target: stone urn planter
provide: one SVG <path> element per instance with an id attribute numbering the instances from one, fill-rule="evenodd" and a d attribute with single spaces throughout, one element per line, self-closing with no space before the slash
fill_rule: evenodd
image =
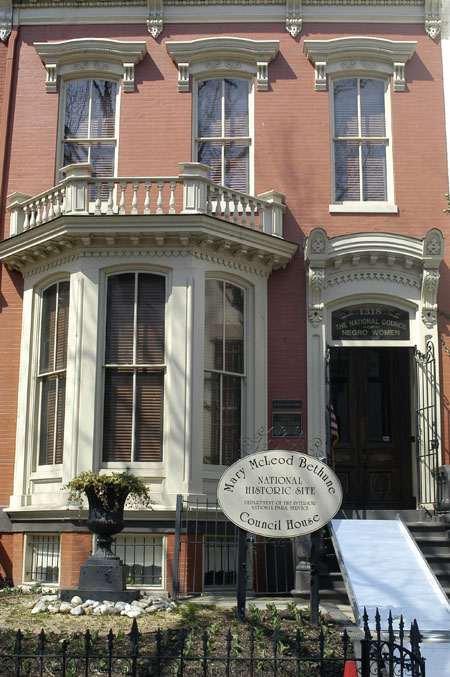
<path id="1" fill-rule="evenodd" d="M 111 550 L 112 536 L 120 532 L 124 527 L 124 504 L 129 495 L 138 500 L 143 507 L 151 505 L 149 490 L 141 479 L 127 472 L 119 474 L 105 475 L 89 472 L 84 472 L 77 476 L 64 487 L 69 489 L 69 502 L 82 506 L 83 494 L 87 496 L 89 509 L 86 525 L 90 531 L 97 535 L 97 551 L 87 559 L 80 569 L 78 589 L 61 590 L 61 599 L 69 601 L 74 595 L 78 596 L 84 601 L 90 599 L 102 601 L 106 599 L 113 601 L 130 601 L 139 597 L 139 591 L 133 590 L 127 591 L 125 583 L 125 568 L 120 560 Z"/>

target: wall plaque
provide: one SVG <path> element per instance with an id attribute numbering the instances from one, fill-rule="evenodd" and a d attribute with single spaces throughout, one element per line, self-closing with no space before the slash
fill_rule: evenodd
<path id="1" fill-rule="evenodd" d="M 387 305 L 369 303 L 346 307 L 332 312 L 332 340 L 406 340 L 410 339 L 409 320 L 409 312 Z"/>
<path id="2" fill-rule="evenodd" d="M 342 487 L 336 475 L 325 463 L 303 453 L 280 450 L 273 450 L 253 454 L 242 458 L 227 469 L 220 479 L 217 491 L 218 500 L 222 511 L 233 523 L 250 533 L 273 538 L 292 537 L 313 532 L 325 525 L 333 518 L 339 509 L 342 501 Z"/>
<path id="3" fill-rule="evenodd" d="M 291 412 L 289 413 L 281 412 L 279 413 L 272 413 L 272 424 L 271 437 L 300 437 L 302 433 L 302 412 Z"/>
<path id="4" fill-rule="evenodd" d="M 296 399 L 272 399 L 272 410 L 298 410 L 302 409 L 302 400 Z"/>

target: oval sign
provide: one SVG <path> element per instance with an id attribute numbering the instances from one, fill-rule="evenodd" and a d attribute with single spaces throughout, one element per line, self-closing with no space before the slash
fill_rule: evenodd
<path id="1" fill-rule="evenodd" d="M 226 470 L 220 479 L 217 491 L 218 501 L 222 511 L 234 524 L 251 533 L 267 537 L 293 537 L 309 533 L 317 530 L 329 522 L 339 510 L 342 500 L 342 488 L 339 480 L 333 471 L 325 463 L 303 453 L 280 450 L 271 450 L 246 456 L 236 462 Z"/>

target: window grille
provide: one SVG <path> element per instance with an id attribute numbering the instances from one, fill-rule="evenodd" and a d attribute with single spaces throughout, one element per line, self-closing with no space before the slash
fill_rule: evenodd
<path id="1" fill-rule="evenodd" d="M 126 581 L 128 585 L 140 585 L 147 586 L 162 587 L 163 580 L 162 576 L 163 546 L 163 536 L 118 535 L 112 545 L 112 550 L 115 555 L 119 557 L 125 566 L 126 576 Z"/>
<path id="2" fill-rule="evenodd" d="M 205 540 L 204 587 L 215 586 L 235 586 L 237 582 L 237 540 L 236 535 L 228 536 L 206 535 Z"/>
<path id="3" fill-rule="evenodd" d="M 26 571 L 25 577 L 26 581 L 44 583 L 57 583 L 59 579 L 60 549 L 60 537 L 56 535 L 35 534 L 27 536 Z"/>

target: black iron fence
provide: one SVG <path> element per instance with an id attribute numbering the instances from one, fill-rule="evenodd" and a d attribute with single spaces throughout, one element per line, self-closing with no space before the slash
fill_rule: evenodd
<path id="1" fill-rule="evenodd" d="M 432 507 L 437 500 L 437 471 L 439 464 L 439 448 L 437 410 L 437 388 L 436 361 L 433 342 L 429 341 L 426 346 L 426 352 L 423 353 L 416 349 L 415 353 L 416 375 L 416 440 L 418 487 L 418 500 L 419 506 Z"/>
<path id="2" fill-rule="evenodd" d="M 177 501 L 172 596 L 206 593 L 223 595 L 227 590 L 231 594 L 236 592 L 238 559 L 238 528 L 225 518 L 215 500 L 183 500 L 182 496 L 178 496 Z M 278 539 L 258 537 L 248 534 L 247 541 L 247 590 L 257 594 L 286 595 L 293 589 L 295 568 L 292 539 Z"/>
<path id="3" fill-rule="evenodd" d="M 234 632 L 229 629 L 221 651 L 214 651 L 215 634 L 205 631 L 194 645 L 191 634 L 186 629 L 158 631 L 141 636 L 135 618 L 130 633 L 121 640 L 112 631 L 100 642 L 101 650 L 93 642 L 93 636 L 88 629 L 75 650 L 72 646 L 78 640 L 51 642 L 43 630 L 38 637 L 31 637 L 35 644 L 26 643 L 20 630 L 15 634 L 13 650 L 9 653 L 0 651 L 0 670 L 3 675 L 19 677 L 29 675 L 35 677 L 49 675 L 56 677 L 78 677 L 82 675 L 102 675 L 107 676 L 130 675 L 134 677 L 175 675 L 179 676 L 226 676 L 289 675 L 300 677 L 343 677 L 347 663 L 353 661 L 359 677 L 425 677 L 424 661 L 419 652 L 420 633 L 414 621 L 409 636 L 410 649 L 405 646 L 406 639 L 401 620 L 398 634 L 394 633 L 390 618 L 387 636 L 383 638 L 378 617 L 376 634 L 373 638 L 365 617 L 365 636 L 360 642 L 360 657 L 352 657 L 350 640 L 346 631 L 342 634 L 341 648 L 330 653 L 323 630 L 318 631 L 315 651 L 305 652 L 300 629 L 290 641 L 280 643 L 277 629 L 273 634 L 270 650 L 261 651 L 258 646 L 258 637 L 255 628 L 250 628 L 245 651 L 241 639 L 237 640 Z"/>

